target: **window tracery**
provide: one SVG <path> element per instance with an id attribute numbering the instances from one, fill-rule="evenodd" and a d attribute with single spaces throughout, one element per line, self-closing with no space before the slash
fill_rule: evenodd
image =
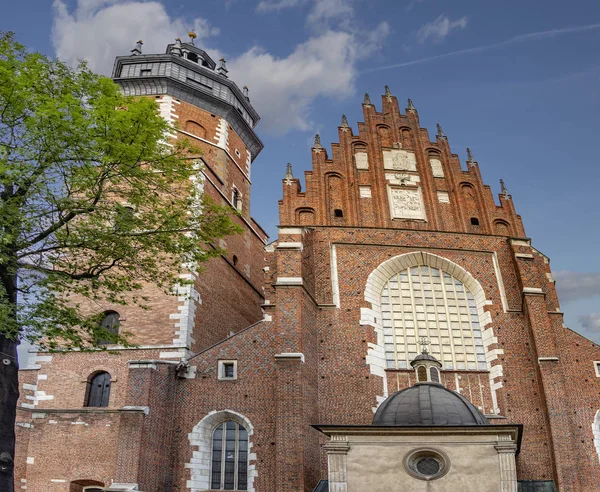
<path id="1" fill-rule="evenodd" d="M 247 490 L 248 482 L 248 434 L 245 428 L 240 424 L 234 421 L 229 420 L 219 424 L 213 432 L 212 447 L 211 489 L 218 490 Z"/>
<path id="2" fill-rule="evenodd" d="M 486 370 L 487 366 L 477 307 L 473 294 L 463 283 L 449 274 L 433 267 L 421 265 L 403 271 L 391 277 L 382 290 L 381 305 L 386 365 L 387 369 L 408 369 L 410 361 L 418 355 L 417 339 L 425 336 L 430 342 L 430 353 L 442 363 L 445 370 Z"/>

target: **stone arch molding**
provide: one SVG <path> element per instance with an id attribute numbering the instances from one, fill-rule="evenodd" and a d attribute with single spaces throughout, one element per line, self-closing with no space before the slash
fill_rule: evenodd
<path id="1" fill-rule="evenodd" d="M 210 412 L 194 426 L 192 432 L 188 436 L 192 450 L 192 456 L 189 463 L 184 466 L 190 469 L 191 478 L 187 482 L 187 487 L 190 492 L 198 492 L 210 490 L 210 472 L 212 457 L 212 435 L 217 426 L 226 421 L 231 420 L 245 427 L 248 434 L 248 492 L 255 492 L 254 480 L 258 474 L 256 467 L 256 454 L 252 452 L 253 444 L 252 440 L 253 432 L 253 427 L 248 418 L 241 414 L 232 410 L 227 409 L 219 411 L 215 410 Z"/>
<path id="2" fill-rule="evenodd" d="M 486 299 L 485 293 L 479 282 L 464 268 L 446 258 L 424 251 L 417 251 L 396 256 L 385 261 L 372 271 L 367 280 L 364 293 L 364 299 L 371 304 L 371 308 L 361 308 L 361 325 L 368 325 L 374 328 L 377 338 L 377 344 L 369 343 L 366 360 L 370 367 L 370 372 L 383 378 L 383 394 L 377 397 L 377 406 L 388 397 L 381 306 L 381 294 L 385 285 L 392 276 L 412 267 L 421 266 L 428 266 L 439 269 L 451 275 L 464 284 L 473 294 L 477 307 L 480 323 L 482 327 L 482 338 L 486 351 L 486 362 L 490 371 L 489 375 L 494 414 L 499 412 L 496 395 L 496 390 L 502 387 L 502 366 L 499 362 L 498 356 L 504 353 L 502 349 L 493 348 L 498 342 L 490 325 L 492 321 L 490 313 L 484 310 L 484 306 L 493 304 L 491 300 Z"/>

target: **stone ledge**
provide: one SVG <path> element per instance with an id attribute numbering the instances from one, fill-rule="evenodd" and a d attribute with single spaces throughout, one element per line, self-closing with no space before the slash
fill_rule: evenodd
<path id="1" fill-rule="evenodd" d="M 277 247 L 277 249 L 281 249 L 296 250 L 303 251 L 303 243 L 299 242 L 278 242 Z"/>
<path id="2" fill-rule="evenodd" d="M 26 407 L 20 406 L 16 409 L 23 411 L 37 414 L 35 418 L 45 418 L 45 414 L 53 413 L 66 414 L 99 414 L 120 413 L 147 414 L 149 411 L 149 407 L 139 407 L 135 406 L 118 408 L 92 407 L 85 407 L 72 409 L 40 408 L 35 409 L 35 411 Z"/>
<path id="3" fill-rule="evenodd" d="M 540 288 L 530 287 L 523 287 L 523 294 L 540 295 L 545 295 L 544 291 Z"/>
<path id="4" fill-rule="evenodd" d="M 303 278 L 301 277 L 277 277 L 275 284 L 275 286 L 283 286 L 287 285 L 296 286 L 302 286 L 303 284 Z"/>
<path id="5" fill-rule="evenodd" d="M 280 354 L 275 354 L 274 356 L 276 360 L 299 360 L 304 363 L 305 361 L 305 357 L 303 353 L 278 353 Z"/>

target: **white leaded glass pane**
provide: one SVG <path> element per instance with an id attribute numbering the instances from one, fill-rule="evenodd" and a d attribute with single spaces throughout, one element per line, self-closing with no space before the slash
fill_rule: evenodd
<path id="1" fill-rule="evenodd" d="M 474 369 L 485 363 L 484 351 L 479 324 L 477 308 L 472 293 L 456 278 L 433 267 L 419 266 L 401 272 L 390 279 L 382 291 L 382 311 L 385 340 L 386 361 L 394 361 L 393 367 L 406 368 L 419 351 L 416 336 L 429 338 L 431 354 L 443 360 L 445 369 Z M 452 328 L 452 337 L 448 329 Z"/>

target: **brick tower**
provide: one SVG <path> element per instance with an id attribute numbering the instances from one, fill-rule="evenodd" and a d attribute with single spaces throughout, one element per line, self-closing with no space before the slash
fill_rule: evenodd
<path id="1" fill-rule="evenodd" d="M 224 60 L 218 69 L 207 54 L 190 43 L 175 42 L 162 55 L 143 55 L 139 44 L 130 56 L 117 58 L 113 76 L 127 94 L 156 97 L 165 118 L 178 123 L 178 133 L 194 139 L 204 150 L 204 191 L 240 210 L 243 235 L 227 239 L 228 257 L 214 259 L 197 279 L 191 296 L 166 296 L 148 287 L 154 309 L 143 313 L 131 307 L 102 306 L 107 312 L 118 311 L 121 324 L 133 333 L 134 348 L 112 347 L 108 352 L 37 354 L 28 370 L 21 371 L 23 387 L 18 426 L 17 483 L 31 491 L 68 492 L 114 490 L 194 492 L 229 490 L 256 492 L 353 492 L 347 478 L 362 464 L 352 461 L 352 438 L 368 435 L 387 446 L 402 433 L 402 452 L 377 455 L 377 447 L 367 449 L 368 462 L 381 467 L 389 457 L 392 479 L 419 457 L 421 438 L 444 457 L 444 477 L 429 481 L 410 470 L 418 490 L 445 491 L 452 484 L 486 483 L 488 492 L 530 492 L 593 492 L 600 482 L 600 348 L 564 326 L 548 258 L 533 248 L 504 184 L 497 204 L 469 150 L 465 170 L 439 125 L 434 140 L 419 124 L 418 114 L 410 99 L 403 113 L 387 86 L 379 112 L 366 95 L 356 135 L 344 116 L 330 157 L 317 135 L 304 191 L 289 164 L 283 182 L 278 239 L 265 246 L 266 236 L 248 214 L 250 164 L 262 146 L 253 131 L 257 116 L 244 93 L 228 79 Z M 450 433 L 422 425 L 417 429 L 397 428 L 391 438 L 370 427 L 379 405 L 391 397 L 402 407 L 397 391 L 412 388 L 422 375 L 445 401 L 459 401 L 477 415 L 478 427 Z M 469 463 L 462 448 L 471 436 L 486 453 L 487 481 L 476 461 Z M 421 389 L 409 390 L 417 403 Z M 424 345 L 430 355 L 417 357 Z M 415 360 L 428 361 L 412 369 Z"/>
<path id="2" fill-rule="evenodd" d="M 21 371 L 22 384 L 18 432 L 17 485 L 29 484 L 29 490 L 61 490 L 74 480 L 71 490 L 78 490 L 87 485 L 137 482 L 137 472 L 116 471 L 118 441 L 135 446 L 147 446 L 148 430 L 140 421 L 126 431 L 119 424 L 125 418 L 135 421 L 137 411 L 142 416 L 151 395 L 147 390 L 157 385 L 157 373 L 171 374 L 179 361 L 216 343 L 263 318 L 263 251 L 268 235 L 250 215 L 251 164 L 264 146 L 253 129 L 260 119 L 250 101 L 248 88 L 241 89 L 229 78 L 224 58 L 218 66 L 205 51 L 194 45 L 195 34 L 191 31 L 189 42 L 176 41 L 168 46 L 164 54 L 143 54 L 140 40 L 128 56 L 116 57 L 112 76 L 126 95 L 155 98 L 161 114 L 175 129 L 170 138 L 187 138 L 202 151 L 202 175 L 198 177 L 204 191 L 218 203 L 228 205 L 240 213 L 233 218 L 243 230 L 242 234 L 229 236 L 214 246 L 226 249 L 228 254 L 208 263 L 200 274 L 190 273 L 185 277 L 195 279 L 194 285 L 179 289 L 176 295 L 168 295 L 152 285 L 143 289 L 152 309 L 147 311 L 137 307 L 107 304 L 89 306 L 89 312 L 105 312 L 109 322 L 130 333 L 135 350 L 111 345 L 108 352 L 56 354 L 38 353 L 30 357 L 29 366 Z M 99 374 L 105 374 L 107 391 L 98 401 L 90 399 L 90 390 Z M 45 443 L 59 443 L 70 439 L 80 442 L 65 454 L 46 452 Z M 156 425 L 164 430 L 170 427 L 162 420 L 169 417 L 165 413 Z M 130 391 L 137 391 L 142 400 L 132 401 Z M 31 435 L 39 432 L 44 436 L 41 442 Z M 94 473 L 81 472 L 88 469 L 93 462 Z M 120 414 L 110 414 L 116 407 L 121 409 Z M 63 473 L 60 467 L 68 464 L 68 470 Z M 78 407 L 83 413 L 71 412 Z M 84 428 L 91 431 L 72 432 Z M 94 407 L 99 403 L 107 408 Z"/>

